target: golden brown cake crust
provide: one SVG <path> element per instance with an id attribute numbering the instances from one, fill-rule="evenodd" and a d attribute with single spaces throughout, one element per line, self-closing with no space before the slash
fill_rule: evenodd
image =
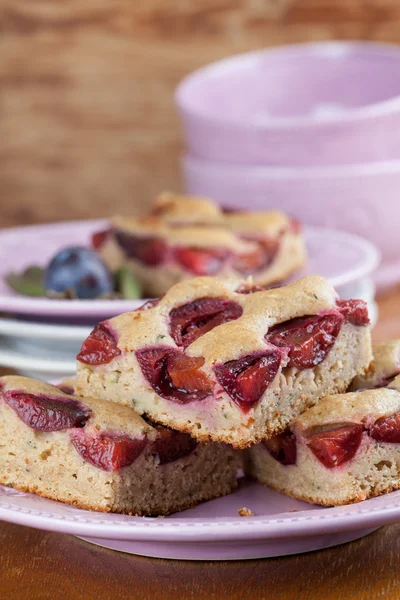
<path id="1" fill-rule="evenodd" d="M 259 233 L 273 237 L 281 234 L 290 226 L 291 221 L 284 213 L 277 211 L 257 211 L 253 212 L 241 211 L 225 213 L 212 199 L 198 197 L 178 195 L 166 191 L 157 198 L 149 215 L 134 217 L 115 216 L 112 223 L 116 228 L 141 235 L 152 233 L 158 233 L 173 241 L 183 227 L 193 226 L 191 230 L 193 237 L 192 244 L 202 246 L 207 246 L 219 239 L 214 236 L 213 229 L 218 228 L 218 235 L 221 235 L 223 230 L 233 232 L 232 238 L 227 237 L 225 240 L 234 239 L 238 240 L 236 233 L 246 237 L 254 235 L 257 239 Z"/>
<path id="2" fill-rule="evenodd" d="M 73 397 L 92 410 L 91 416 L 85 428 L 94 429 L 98 431 L 105 431 L 111 428 L 135 437 L 149 436 L 154 440 L 157 436 L 156 431 L 141 417 L 131 408 L 127 406 L 119 405 L 93 398 L 88 398 L 82 399 L 63 392 L 57 387 L 44 382 L 25 377 L 12 375 L 0 377 L 0 391 L 6 392 L 11 390 L 53 397 L 60 397 L 70 401 Z"/>
<path id="3" fill-rule="evenodd" d="M 249 295 L 234 292 L 240 284 L 235 280 L 222 280 L 209 277 L 201 277 L 181 282 L 170 289 L 156 306 L 145 311 L 137 311 L 120 315 L 106 322 L 116 334 L 119 348 L 124 352 L 154 346 L 177 346 L 169 333 L 168 316 L 173 309 L 202 298 L 222 298 L 235 302 L 243 307 L 243 315 L 237 319 L 224 324 L 203 335 L 187 348 L 187 354 L 195 356 L 204 356 L 207 364 L 214 365 L 237 357 L 239 344 L 240 354 L 266 349 L 264 337 L 270 327 L 296 317 L 317 314 L 324 310 L 335 309 L 337 296 L 331 285 L 323 277 L 314 276 L 305 278 L 283 287 L 259 292 Z"/>

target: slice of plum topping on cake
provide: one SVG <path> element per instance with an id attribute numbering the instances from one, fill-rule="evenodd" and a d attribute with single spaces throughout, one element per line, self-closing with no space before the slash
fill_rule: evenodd
<path id="1" fill-rule="evenodd" d="M 230 252 L 228 250 L 216 248 L 212 249 L 184 247 L 176 247 L 174 253 L 176 261 L 185 269 L 195 275 L 200 276 L 217 274 L 222 268 L 230 256 Z"/>
<path id="2" fill-rule="evenodd" d="M 279 369 L 282 357 L 282 353 L 278 350 L 251 354 L 243 357 L 238 360 L 233 360 L 217 366 L 214 369 L 218 381 L 225 391 L 240 408 L 245 413 L 249 411 L 260 399 L 269 385 L 274 379 Z"/>
<path id="3" fill-rule="evenodd" d="M 258 243 L 258 248 L 251 252 L 237 256 L 233 264 L 233 268 L 243 275 L 245 276 L 267 268 L 274 260 L 279 249 L 280 242 L 279 238 L 271 238 L 271 239 L 259 242 Z"/>
<path id="4" fill-rule="evenodd" d="M 204 363 L 204 359 L 200 357 L 189 357 L 174 349 L 165 347 L 140 350 L 135 353 L 144 376 L 154 390 L 162 397 L 180 403 L 185 403 L 198 400 L 202 400 L 211 394 L 213 390 L 213 382 L 208 379 L 204 372 L 200 370 Z"/>
<path id="5" fill-rule="evenodd" d="M 172 310 L 170 314 L 170 329 L 171 335 L 178 346 L 187 347 L 199 337 L 210 331 L 219 325 L 240 317 L 243 311 L 242 307 L 235 302 L 219 298 L 202 298 L 195 301 Z"/>
<path id="6" fill-rule="evenodd" d="M 196 449 L 198 442 L 188 434 L 183 432 L 175 431 L 165 427 L 154 425 L 160 436 L 152 443 L 152 451 L 159 456 L 159 464 L 162 465 L 170 463 L 190 455 Z"/>
<path id="7" fill-rule="evenodd" d="M 137 459 L 144 449 L 147 443 L 147 438 L 133 438 L 127 435 L 113 432 L 108 432 L 92 434 L 82 430 L 75 430 L 70 433 L 70 438 L 73 445 L 82 458 L 94 466 L 105 471 L 116 471 L 130 465 Z"/>
<path id="8" fill-rule="evenodd" d="M 297 453 L 296 440 L 295 436 L 291 431 L 287 431 L 268 440 L 264 440 L 263 444 L 268 450 L 272 457 L 283 465 L 292 465 L 296 464 Z"/>
<path id="9" fill-rule="evenodd" d="M 4 394 L 4 399 L 6 403 L 18 416 L 24 423 L 34 430 L 44 432 L 52 432 L 59 431 L 75 427 L 84 427 L 92 412 L 78 401 L 72 398 L 56 397 L 51 397 L 47 396 L 15 391 L 9 391 Z"/>
<path id="10" fill-rule="evenodd" d="M 338 467 L 352 459 L 355 455 L 360 445 L 364 428 L 361 424 L 340 424 L 336 427 L 332 425 L 332 429 L 312 434 L 306 437 L 305 441 L 307 445 L 316 457 L 325 467 L 330 468 Z"/>
<path id="11" fill-rule="evenodd" d="M 92 233 L 91 244 L 93 248 L 93 249 L 98 250 L 102 247 L 113 231 L 111 229 L 107 229 L 107 230 L 100 231 L 93 234 Z"/>
<path id="12" fill-rule="evenodd" d="M 322 362 L 326 357 L 333 345 L 340 331 L 344 318 L 338 311 L 333 313 L 316 316 L 308 316 L 296 318 L 271 327 L 265 337 L 267 341 L 276 346 L 289 349 L 289 361 L 286 367 L 293 367 L 299 369 L 313 368 Z"/>
<path id="13" fill-rule="evenodd" d="M 200 369 L 204 364 L 204 359 L 200 357 L 189 357 L 178 352 L 179 353 L 172 353 L 167 362 L 167 369 L 173 385 L 175 388 L 188 391 L 188 392 L 207 391 L 211 391 L 210 381 L 206 375 Z"/>
<path id="14" fill-rule="evenodd" d="M 397 413 L 387 417 L 383 417 L 379 419 L 370 427 L 368 432 L 371 437 L 375 440 L 380 442 L 395 443 L 400 443 L 400 413 Z"/>
<path id="15" fill-rule="evenodd" d="M 114 336 L 104 323 L 99 323 L 93 330 L 83 344 L 77 358 L 79 361 L 89 365 L 97 365 L 106 364 L 110 362 L 116 357 L 120 355 L 121 351 L 118 347 Z"/>
<path id="16" fill-rule="evenodd" d="M 368 307 L 365 301 L 358 299 L 351 299 L 349 300 L 338 300 L 337 305 L 341 313 L 343 314 L 347 321 L 356 326 L 367 326 L 370 322 L 368 312 Z"/>
<path id="17" fill-rule="evenodd" d="M 118 244 L 129 258 L 135 259 L 149 266 L 157 266 L 165 262 L 168 247 L 164 241 L 155 237 L 141 237 L 119 231 L 115 231 L 115 237 Z"/>

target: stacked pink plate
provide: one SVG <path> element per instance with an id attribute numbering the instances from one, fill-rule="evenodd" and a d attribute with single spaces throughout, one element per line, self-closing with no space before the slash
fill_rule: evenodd
<path id="1" fill-rule="evenodd" d="M 326 42 L 291 46 L 235 56 L 210 65 L 186 77 L 178 87 L 176 98 L 182 119 L 188 152 L 182 161 L 187 192 L 212 197 L 231 208 L 280 208 L 307 224 L 343 229 L 368 239 L 381 250 L 383 261 L 373 280 L 382 288 L 400 280 L 400 255 L 397 251 L 397 221 L 400 216 L 400 204 L 397 199 L 400 177 L 400 50 L 393 46 L 360 42 Z"/>

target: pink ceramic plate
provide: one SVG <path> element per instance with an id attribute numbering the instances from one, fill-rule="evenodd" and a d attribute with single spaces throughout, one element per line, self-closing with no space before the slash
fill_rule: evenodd
<path id="1" fill-rule="evenodd" d="M 148 556 L 181 559 L 206 560 L 249 559 L 299 553 L 320 549 L 351 541 L 369 533 L 378 527 L 400 521 L 400 491 L 360 503 L 336 508 L 322 508 L 291 499 L 266 488 L 243 480 L 239 489 L 232 495 L 205 503 L 193 509 L 165 518 L 143 518 L 90 512 L 0 486 L 0 519 L 19 524 L 56 532 L 76 535 L 97 544 L 122 551 Z M 239 517 L 236 511 L 244 505 L 256 514 L 252 517 Z"/>
<path id="2" fill-rule="evenodd" d="M 65 222 L 9 229 L 0 231 L 0 306 L 0 310 L 18 314 L 40 315 L 47 318 L 58 317 L 73 319 L 81 318 L 96 319 L 108 318 L 137 308 L 144 300 L 55 300 L 22 296 L 10 289 L 4 280 L 5 274 L 9 271 L 19 271 L 32 264 L 46 265 L 50 258 L 60 249 L 68 245 L 88 245 L 92 233 L 106 227 L 106 222 L 102 220 L 89 221 Z M 303 274 L 317 273 L 328 278 L 334 286 L 342 286 L 367 275 L 377 266 L 379 255 L 373 245 L 358 237 L 343 232 L 313 227 L 306 227 L 305 232 L 309 253 L 309 263 Z"/>
<path id="3" fill-rule="evenodd" d="M 0 231 L 0 257 L 4 257 L 0 265 L 0 311 L 6 311 L 12 313 L 38 315 L 49 318 L 60 317 L 71 319 L 77 318 L 98 320 L 133 310 L 141 305 L 146 300 L 56 300 L 52 299 L 22 296 L 13 291 L 4 280 L 5 274 L 10 271 L 20 271 L 32 264 L 46 265 L 51 257 L 59 250 L 67 246 L 89 246 L 91 234 L 107 228 L 108 224 L 106 220 L 92 220 L 52 223 L 48 224 L 7 229 Z"/>

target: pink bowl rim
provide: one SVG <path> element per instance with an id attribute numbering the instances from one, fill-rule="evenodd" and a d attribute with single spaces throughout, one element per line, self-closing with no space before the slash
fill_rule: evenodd
<path id="1" fill-rule="evenodd" d="M 272 179 L 299 179 L 333 177 L 370 177 L 381 175 L 400 173 L 400 160 L 385 161 L 366 163 L 357 163 L 346 165 L 334 165 L 313 167 L 303 166 L 277 166 L 231 163 L 206 159 L 191 153 L 187 153 L 182 156 L 181 161 L 184 168 L 197 168 L 220 174 L 224 174 L 230 177 L 240 177 L 244 175 L 251 176 L 266 177 Z"/>
<path id="2" fill-rule="evenodd" d="M 396 44 L 353 40 L 343 41 L 338 40 L 285 45 L 232 55 L 208 64 L 186 75 L 178 85 L 175 91 L 175 102 L 180 112 L 189 119 L 194 118 L 199 121 L 220 127 L 231 127 L 242 130 L 251 130 L 266 131 L 272 129 L 312 128 L 320 129 L 326 126 L 359 121 L 387 115 L 400 108 L 400 95 L 383 101 L 348 110 L 338 115 L 326 115 L 317 119 L 310 117 L 302 117 L 265 119 L 262 124 L 250 120 L 245 122 L 235 119 L 215 117 L 197 110 L 186 101 L 185 97 L 191 86 L 208 77 L 228 69 L 233 72 L 237 66 L 243 66 L 261 57 L 272 58 L 277 55 L 292 57 L 306 56 L 310 55 L 327 56 L 336 51 L 360 54 L 364 56 L 370 54 L 381 57 L 385 60 L 391 59 L 400 61 L 400 49 Z"/>

